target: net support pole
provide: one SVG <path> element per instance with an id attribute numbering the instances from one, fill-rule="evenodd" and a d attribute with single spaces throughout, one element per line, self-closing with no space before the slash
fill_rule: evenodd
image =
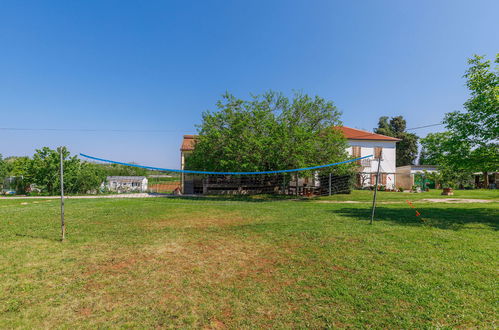
<path id="1" fill-rule="evenodd" d="M 296 196 L 299 196 L 298 187 L 299 186 L 298 183 L 298 172 L 296 172 L 295 175 L 296 189 L 296 193 L 295 191 Z"/>
<path id="2" fill-rule="evenodd" d="M 60 153 L 60 191 L 61 197 L 60 201 L 61 211 L 61 240 L 64 241 L 65 239 L 65 229 L 64 208 L 64 177 L 63 160 L 64 156 L 63 155 L 63 148 L 62 145 L 59 149 Z"/>
<path id="3" fill-rule="evenodd" d="M 377 191 L 379 175 L 380 171 L 381 155 L 379 155 L 378 162 L 376 178 L 375 183 L 375 187 L 373 200 L 372 209 L 372 213 L 371 217 L 370 224 L 373 224 L 374 217 L 375 213 L 376 201 L 377 195 Z"/>
<path id="4" fill-rule="evenodd" d="M 282 194 L 286 194 L 285 179 L 285 175 L 282 175 L 283 179 L 282 184 Z"/>
<path id="5" fill-rule="evenodd" d="M 331 187 L 332 175 L 333 174 L 329 173 L 329 196 L 331 196 Z"/>

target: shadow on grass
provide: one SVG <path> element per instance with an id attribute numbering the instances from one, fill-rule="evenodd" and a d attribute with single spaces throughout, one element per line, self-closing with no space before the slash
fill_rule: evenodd
<path id="1" fill-rule="evenodd" d="M 459 207 L 454 207 L 450 206 L 444 208 L 434 207 L 422 207 L 417 209 L 422 215 L 416 216 L 416 210 L 406 207 L 391 207 L 377 206 L 375 214 L 375 221 L 387 221 L 402 225 L 414 226 L 427 225 L 442 229 L 460 230 L 467 225 L 472 224 L 481 224 L 486 225 L 495 230 L 499 230 L 499 211 L 491 208 L 469 207 L 465 208 Z M 370 221 L 371 215 L 371 208 L 361 208 L 345 207 L 332 211 L 334 213 L 360 220 Z"/>
<path id="2" fill-rule="evenodd" d="M 233 201 L 242 202 L 264 202 L 275 201 L 298 200 L 308 200 L 309 198 L 301 196 L 283 195 L 200 195 L 198 196 L 168 196 L 167 198 L 171 199 L 184 200 L 207 201 L 218 201 L 229 202 Z"/>

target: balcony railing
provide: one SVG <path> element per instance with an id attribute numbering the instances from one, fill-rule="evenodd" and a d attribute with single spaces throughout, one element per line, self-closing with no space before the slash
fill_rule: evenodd
<path id="1" fill-rule="evenodd" d="M 360 159 L 360 163 L 359 165 L 363 167 L 371 167 L 372 158 L 371 160 L 370 158 Z"/>

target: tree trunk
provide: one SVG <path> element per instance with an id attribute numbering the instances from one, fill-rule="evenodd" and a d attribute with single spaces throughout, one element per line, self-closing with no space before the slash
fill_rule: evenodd
<path id="1" fill-rule="evenodd" d="M 487 189 L 488 189 L 489 185 L 488 172 L 486 171 L 483 172 L 484 180 L 484 188 Z"/>

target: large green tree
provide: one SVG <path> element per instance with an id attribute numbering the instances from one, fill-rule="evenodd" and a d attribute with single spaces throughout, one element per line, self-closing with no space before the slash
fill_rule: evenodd
<path id="1" fill-rule="evenodd" d="M 296 92 L 290 100 L 282 94 L 270 91 L 262 95 L 253 96 L 248 100 L 242 100 L 226 92 L 217 104 L 218 111 L 203 113 L 202 124 L 198 127 L 199 137 L 195 150 L 187 160 L 187 168 L 198 170 L 221 171 L 256 171 L 279 170 L 326 164 L 346 159 L 346 141 L 341 132 L 332 128 L 341 125 L 340 113 L 332 102 L 317 96 L 313 97 Z M 340 169 L 346 171 L 346 165 Z"/>
<path id="2" fill-rule="evenodd" d="M 8 176 L 22 177 L 27 180 L 30 176 L 29 170 L 31 162 L 30 158 L 26 156 L 19 157 L 13 156 L 5 158 L 4 163 L 5 161 Z"/>
<path id="3" fill-rule="evenodd" d="M 2 154 L 0 154 L 0 185 L 2 185 L 4 179 L 7 175 L 8 173 L 7 164 L 4 160 Z"/>
<path id="4" fill-rule="evenodd" d="M 445 150 L 448 149 L 449 135 L 446 131 L 442 133 L 430 133 L 425 137 L 421 139 L 421 150 L 419 158 L 419 165 L 442 165 L 445 163 L 447 155 Z"/>
<path id="5" fill-rule="evenodd" d="M 104 179 L 105 175 L 101 168 L 94 164 L 83 162 L 76 156 L 71 156 L 69 151 L 63 147 L 64 167 L 64 181 L 65 191 L 69 193 L 84 193 L 88 191 L 97 189 Z M 37 149 L 33 157 L 30 162 L 27 178 L 28 182 L 36 184 L 37 187 L 50 194 L 55 194 L 59 193 L 60 185 L 60 155 L 59 151 L 45 147 L 41 149 Z"/>
<path id="6" fill-rule="evenodd" d="M 412 165 L 417 157 L 418 149 L 418 137 L 413 133 L 406 132 L 406 120 L 401 116 L 397 116 L 390 119 L 386 115 L 379 118 L 378 126 L 375 130 L 376 133 L 401 139 L 401 141 L 397 143 L 396 154 L 396 166 Z"/>
<path id="7" fill-rule="evenodd" d="M 8 176 L 23 177 L 21 183 L 23 187 L 18 191 L 23 191 L 33 184 L 44 193 L 54 194 L 58 194 L 60 190 L 60 155 L 59 151 L 45 147 L 35 151 L 34 157 L 19 157 L 13 156 L 2 159 L 0 154 L 0 179 L 3 183 L 3 178 Z M 146 175 L 147 171 L 144 169 L 119 165 L 113 165 L 96 164 L 82 161 L 75 155 L 71 156 L 70 152 L 65 148 L 63 149 L 64 161 L 64 184 L 66 193 L 70 194 L 83 193 L 90 191 L 96 191 L 104 181 L 106 177 L 114 175 L 121 176 Z"/>
<path id="8" fill-rule="evenodd" d="M 447 151 L 449 161 L 453 162 L 455 169 L 460 169 L 483 172 L 486 186 L 488 185 L 488 171 L 498 171 L 499 165 L 499 67 L 492 68 L 491 62 L 482 56 L 475 55 L 468 60 L 469 67 L 464 76 L 467 80 L 466 85 L 470 92 L 470 97 L 464 104 L 464 111 L 457 111 L 446 114 L 444 121 L 448 131 L 449 141 Z M 497 54 L 495 62 L 499 64 L 499 54 Z"/>
<path id="9" fill-rule="evenodd" d="M 450 138 L 450 132 L 442 132 L 438 133 L 429 133 L 426 137 L 421 139 L 421 152 L 419 162 L 422 165 L 438 165 L 439 171 L 430 175 L 430 176 L 444 187 L 463 187 L 471 185 L 472 173 L 469 169 L 455 166 L 460 162 L 454 155 L 466 155 L 466 157 L 473 157 L 473 150 L 465 147 L 465 145 L 455 145 Z"/>

